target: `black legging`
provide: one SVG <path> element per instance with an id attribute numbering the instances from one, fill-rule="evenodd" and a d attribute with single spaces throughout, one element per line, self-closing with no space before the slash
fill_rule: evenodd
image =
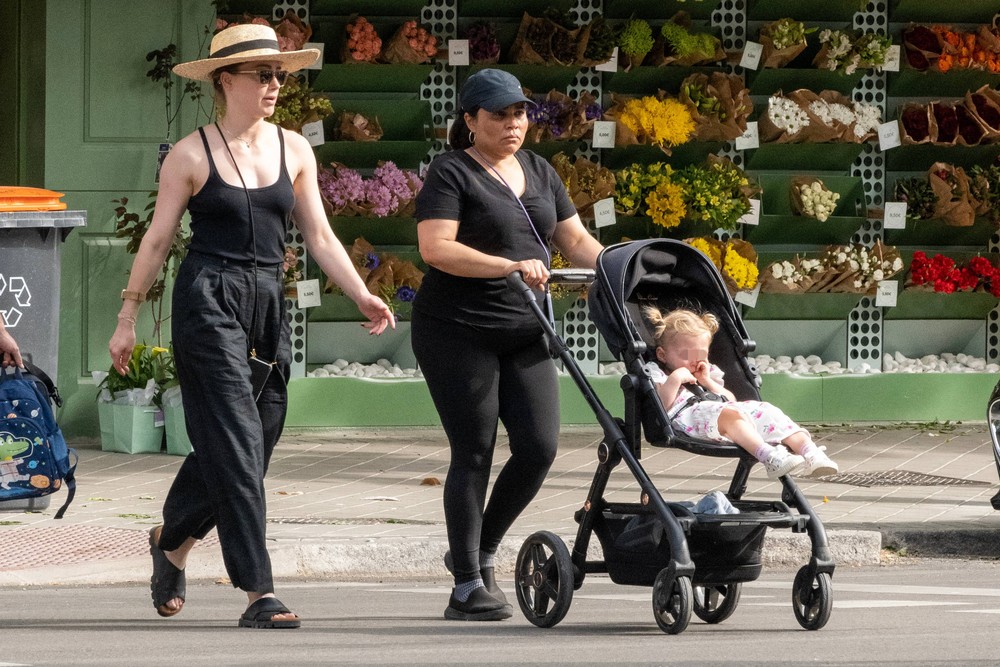
<path id="1" fill-rule="evenodd" d="M 495 553 L 508 529 L 536 495 L 557 453 L 559 423 L 557 374 L 540 329 L 530 332 L 502 330 L 481 330 L 414 312 L 411 327 L 412 347 L 450 443 L 451 461 L 444 490 L 444 506 L 449 544 L 453 560 L 455 581 L 461 583 L 479 577 L 479 552 Z M 499 420 L 506 426 L 512 454 L 496 479 L 488 505 L 486 498 Z"/>

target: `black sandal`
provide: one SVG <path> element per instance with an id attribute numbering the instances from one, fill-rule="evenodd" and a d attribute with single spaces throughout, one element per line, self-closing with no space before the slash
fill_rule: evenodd
<path id="1" fill-rule="evenodd" d="M 271 629 L 298 628 L 302 625 L 300 619 L 290 620 L 274 620 L 274 616 L 293 613 L 275 597 L 262 597 L 250 605 L 239 619 L 237 626 L 258 629 Z"/>
<path id="2" fill-rule="evenodd" d="M 186 580 L 184 570 L 178 568 L 169 561 L 164 552 L 158 546 L 160 526 L 152 528 L 149 532 L 150 553 L 153 560 L 153 573 L 151 577 L 151 595 L 155 609 L 161 617 L 170 617 L 182 611 L 186 593 Z M 166 603 L 175 598 L 181 599 L 182 606 L 175 610 L 166 607 Z"/>

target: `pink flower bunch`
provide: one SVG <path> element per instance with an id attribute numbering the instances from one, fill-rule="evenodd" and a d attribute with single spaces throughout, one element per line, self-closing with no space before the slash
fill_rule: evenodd
<path id="1" fill-rule="evenodd" d="M 321 168 L 318 175 L 320 191 L 335 213 L 385 217 L 396 215 L 405 215 L 423 184 L 416 173 L 406 170 L 400 170 L 391 160 L 382 163 L 375 169 L 371 178 L 363 179 L 359 172 L 341 165 L 333 165 L 331 169 Z"/>

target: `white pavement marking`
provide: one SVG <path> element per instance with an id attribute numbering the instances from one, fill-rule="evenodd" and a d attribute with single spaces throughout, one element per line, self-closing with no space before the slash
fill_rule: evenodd
<path id="1" fill-rule="evenodd" d="M 958 613 L 975 613 L 996 614 L 1000 614 L 1000 609 L 956 609 L 948 611 Z"/>
<path id="2" fill-rule="evenodd" d="M 880 608 L 911 607 L 952 606 L 968 605 L 973 603 L 919 600 L 843 600 L 833 599 L 833 609 L 857 609 Z M 790 604 L 787 602 L 752 602 L 745 606 L 785 607 Z"/>
<path id="3" fill-rule="evenodd" d="M 840 584 L 834 579 L 832 583 L 834 592 L 881 593 L 913 595 L 943 595 L 993 597 L 1000 597 L 1000 589 L 966 588 L 961 588 L 942 586 L 888 585 L 874 584 Z M 756 581 L 747 583 L 747 587 L 776 589 L 785 588 L 791 588 L 791 582 L 786 583 L 778 581 Z"/>

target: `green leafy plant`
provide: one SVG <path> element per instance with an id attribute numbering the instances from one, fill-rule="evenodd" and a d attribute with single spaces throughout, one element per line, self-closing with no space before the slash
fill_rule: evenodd
<path id="1" fill-rule="evenodd" d="M 713 58 L 716 53 L 716 49 L 718 42 L 717 38 L 707 33 L 693 33 L 684 27 L 672 21 L 668 21 L 661 27 L 661 34 L 666 41 L 673 55 L 679 59 L 695 57 L 700 60 L 707 60 Z"/>
<path id="2" fill-rule="evenodd" d="M 187 252 L 187 245 L 190 239 L 182 226 L 178 225 L 160 274 L 147 293 L 147 299 L 154 322 L 153 334 L 158 345 L 162 345 L 162 325 L 165 319 L 163 311 L 163 297 L 166 289 L 167 281 L 175 277 L 180 264 Z M 150 200 L 144 210 L 146 214 L 144 218 L 128 209 L 129 199 L 124 196 L 111 202 L 118 205 L 115 209 L 116 228 L 115 237 L 127 239 L 126 250 L 131 254 L 135 255 L 152 221 L 158 191 L 150 192 Z"/>
<path id="3" fill-rule="evenodd" d="M 894 192 L 895 201 L 904 202 L 907 208 L 906 217 L 911 220 L 924 220 L 933 218 L 937 198 L 926 177 L 899 178 L 895 183 Z"/>
<path id="4" fill-rule="evenodd" d="M 647 21 L 633 18 L 627 21 L 622 29 L 619 39 L 619 45 L 621 52 L 635 59 L 643 57 L 652 49 L 654 42 L 650 25 Z"/>
<path id="5" fill-rule="evenodd" d="M 113 396 L 122 391 L 145 388 L 150 380 L 154 381 L 157 387 L 153 400 L 154 405 L 159 405 L 164 390 L 178 384 L 175 364 L 172 351 L 167 348 L 138 344 L 134 347 L 128 363 L 128 372 L 123 376 L 112 367 L 97 389 L 107 389 Z"/>

